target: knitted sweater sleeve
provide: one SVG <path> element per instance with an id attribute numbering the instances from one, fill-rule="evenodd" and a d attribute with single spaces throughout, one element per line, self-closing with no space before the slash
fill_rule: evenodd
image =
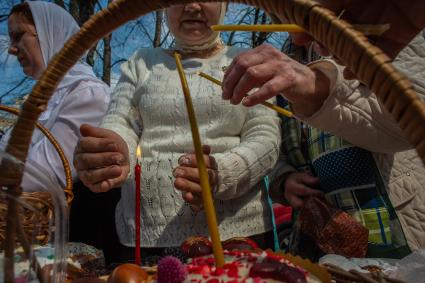
<path id="1" fill-rule="evenodd" d="M 141 129 L 140 125 L 137 125 L 134 118 L 137 114 L 138 108 L 136 104 L 137 99 L 135 97 L 136 90 L 142 79 L 146 70 L 145 64 L 143 58 L 143 52 L 141 50 L 136 53 L 126 62 L 121 65 L 121 75 L 119 81 L 112 93 L 111 98 L 111 102 L 107 114 L 104 118 L 101 127 L 114 131 L 122 137 L 126 142 L 128 147 L 130 164 L 130 168 L 134 168 L 136 161 L 136 149 L 139 139 Z"/>
<path id="2" fill-rule="evenodd" d="M 280 121 L 276 113 L 261 105 L 249 108 L 246 119 L 241 131 L 240 140 L 239 145 L 225 152 L 221 153 L 213 154 L 218 164 L 219 178 L 218 184 L 214 191 L 215 198 L 223 200 L 237 198 L 256 187 L 259 182 L 273 167 L 277 160 L 279 151 L 280 139 Z"/>

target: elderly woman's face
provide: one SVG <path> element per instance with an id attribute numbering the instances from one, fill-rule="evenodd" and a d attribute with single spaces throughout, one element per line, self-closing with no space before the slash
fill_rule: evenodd
<path id="1" fill-rule="evenodd" d="M 221 7 L 221 3 L 217 2 L 213 2 L 209 3 L 194 3 L 182 5 L 176 5 L 167 9 L 167 12 L 169 28 L 174 35 L 187 44 L 194 45 L 203 43 L 211 34 L 210 26 L 218 23 L 220 17 Z"/>
<path id="2" fill-rule="evenodd" d="M 35 26 L 28 21 L 25 17 L 19 14 L 12 14 L 8 20 L 8 27 L 10 39 L 10 44 L 8 52 L 12 55 L 16 56 L 25 74 L 35 79 L 38 79 L 45 67 L 41 50 L 36 31 Z"/>

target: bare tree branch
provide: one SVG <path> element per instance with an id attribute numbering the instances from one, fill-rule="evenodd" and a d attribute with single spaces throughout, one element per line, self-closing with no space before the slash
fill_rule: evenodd
<path id="1" fill-rule="evenodd" d="M 122 59 L 124 58 L 117 60 L 111 65 L 111 68 L 120 63 L 127 61 L 127 59 Z"/>
<path id="2" fill-rule="evenodd" d="M 24 82 L 28 80 L 28 77 L 24 77 L 21 81 L 12 88 L 6 92 L 4 94 L 0 95 L 0 103 L 2 103 L 3 98 L 7 96 L 22 85 L 24 84 Z"/>
<path id="3" fill-rule="evenodd" d="M 160 46 L 164 46 L 163 45 L 169 36 L 170 35 L 170 31 L 168 29 L 168 31 L 164 37 L 160 44 Z"/>
<path id="4" fill-rule="evenodd" d="M 63 0 L 54 0 L 54 3 L 62 7 L 63 8 L 65 8 L 65 4 Z"/>
<path id="5" fill-rule="evenodd" d="M 153 38 L 151 36 L 149 32 L 146 28 L 144 24 L 140 21 L 138 21 L 138 26 L 141 27 L 141 28 L 146 35 L 149 39 L 152 43 L 153 42 Z"/>
<path id="6" fill-rule="evenodd" d="M 69 11 L 70 13 L 78 23 L 79 21 L 79 11 L 78 0 L 70 0 L 69 7 Z"/>
<path id="7" fill-rule="evenodd" d="M 243 15 L 239 20 L 237 24 L 238 25 L 239 25 L 245 21 L 246 17 L 247 17 L 256 9 L 254 8 L 249 8 L 247 9 L 243 9 L 246 11 Z M 233 45 L 232 42 L 236 31 L 232 31 L 229 36 L 228 40 L 227 41 L 227 45 Z"/>
<path id="8" fill-rule="evenodd" d="M 78 22 L 80 26 L 90 18 L 94 13 L 94 9 L 95 1 L 97 0 L 77 0 L 78 4 L 79 12 L 79 20 Z"/>
<path id="9" fill-rule="evenodd" d="M 256 46 L 263 44 L 266 41 L 269 36 L 270 38 L 271 33 L 261 32 L 260 31 L 256 39 L 256 43 L 255 47 Z M 261 24 L 266 24 L 267 22 L 267 15 L 264 11 L 261 17 Z"/>
<path id="10" fill-rule="evenodd" d="M 96 53 L 97 49 L 97 44 L 99 43 L 96 43 L 88 52 L 86 56 L 86 60 L 87 64 L 91 65 L 89 66 L 94 66 L 94 54 Z"/>
<path id="11" fill-rule="evenodd" d="M 155 27 L 155 32 L 153 42 L 153 47 L 157 47 L 161 46 L 161 38 L 162 28 L 163 14 L 163 10 L 158 10 L 160 11 L 156 11 L 155 16 L 156 14 Z"/>
<path id="12" fill-rule="evenodd" d="M 103 38 L 103 45 L 104 43 L 103 50 L 103 69 L 102 80 L 109 85 L 110 85 L 111 81 L 111 45 L 110 45 L 112 37 L 112 33 L 110 33 L 110 34 Z"/>
<path id="13" fill-rule="evenodd" d="M 134 22 L 133 22 L 130 30 L 127 34 L 125 38 L 121 44 L 120 45 L 120 46 L 124 46 L 127 41 L 131 35 L 138 25 L 138 21 Z"/>
<path id="14" fill-rule="evenodd" d="M 242 46 L 251 47 L 250 43 L 245 41 L 235 41 L 233 44 L 233 46 L 238 45 L 238 44 Z"/>
<path id="15" fill-rule="evenodd" d="M 251 35 L 251 45 L 252 47 L 256 47 L 257 45 L 257 37 L 256 32 L 252 32 Z M 257 8 L 256 7 L 254 15 L 254 19 L 253 23 L 254 25 L 258 24 L 258 22 L 260 10 L 261 9 Z"/>

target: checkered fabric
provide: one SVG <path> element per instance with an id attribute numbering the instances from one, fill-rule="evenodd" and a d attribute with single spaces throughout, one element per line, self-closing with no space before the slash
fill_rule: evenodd
<path id="1" fill-rule="evenodd" d="M 281 117 L 283 130 L 283 152 L 288 155 L 288 159 L 292 166 L 300 170 L 307 168 L 320 179 L 320 189 L 325 193 L 328 200 L 334 205 L 350 214 L 369 230 L 369 244 L 368 257 L 402 257 L 410 252 L 398 218 L 388 196 L 381 176 L 371 152 L 352 145 L 340 138 L 333 135 L 305 125 L 298 120 Z M 282 99 L 278 99 L 278 105 L 288 108 L 288 104 Z"/>

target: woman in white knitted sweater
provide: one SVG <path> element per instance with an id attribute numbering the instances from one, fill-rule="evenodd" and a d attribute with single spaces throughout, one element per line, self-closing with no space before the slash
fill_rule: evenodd
<path id="1" fill-rule="evenodd" d="M 134 169 L 137 145 L 142 148 L 141 244 L 145 255 L 160 248 L 179 246 L 187 237 L 197 235 L 208 235 L 205 215 L 199 204 L 201 200 L 198 172 L 194 163 L 192 138 L 180 82 L 172 54 L 174 50 L 154 49 L 139 49 L 122 67 L 120 80 L 112 95 L 112 102 L 101 128 L 85 126 L 81 127 L 82 138 L 77 147 L 74 160 L 80 178 L 93 192 L 103 192 L 122 186 L 121 199 L 117 206 L 115 220 L 120 242 L 126 247 L 135 247 L 135 212 Z M 209 145 L 204 152 L 212 185 L 220 231 L 222 240 L 237 236 L 253 236 L 261 241 L 272 243 L 267 237 L 272 235 L 271 219 L 263 179 L 276 162 L 280 140 L 279 120 L 276 114 L 263 106 L 247 108 L 222 101 L 220 88 L 195 74 L 200 70 L 220 79 L 224 75 L 222 67 L 228 65 L 241 49 L 223 46 L 218 33 L 210 31 L 209 26 L 223 20 L 226 6 L 220 3 L 193 3 L 175 6 L 166 10 L 169 27 L 176 39 L 175 49 L 181 54 L 193 100 L 203 144 Z"/>

